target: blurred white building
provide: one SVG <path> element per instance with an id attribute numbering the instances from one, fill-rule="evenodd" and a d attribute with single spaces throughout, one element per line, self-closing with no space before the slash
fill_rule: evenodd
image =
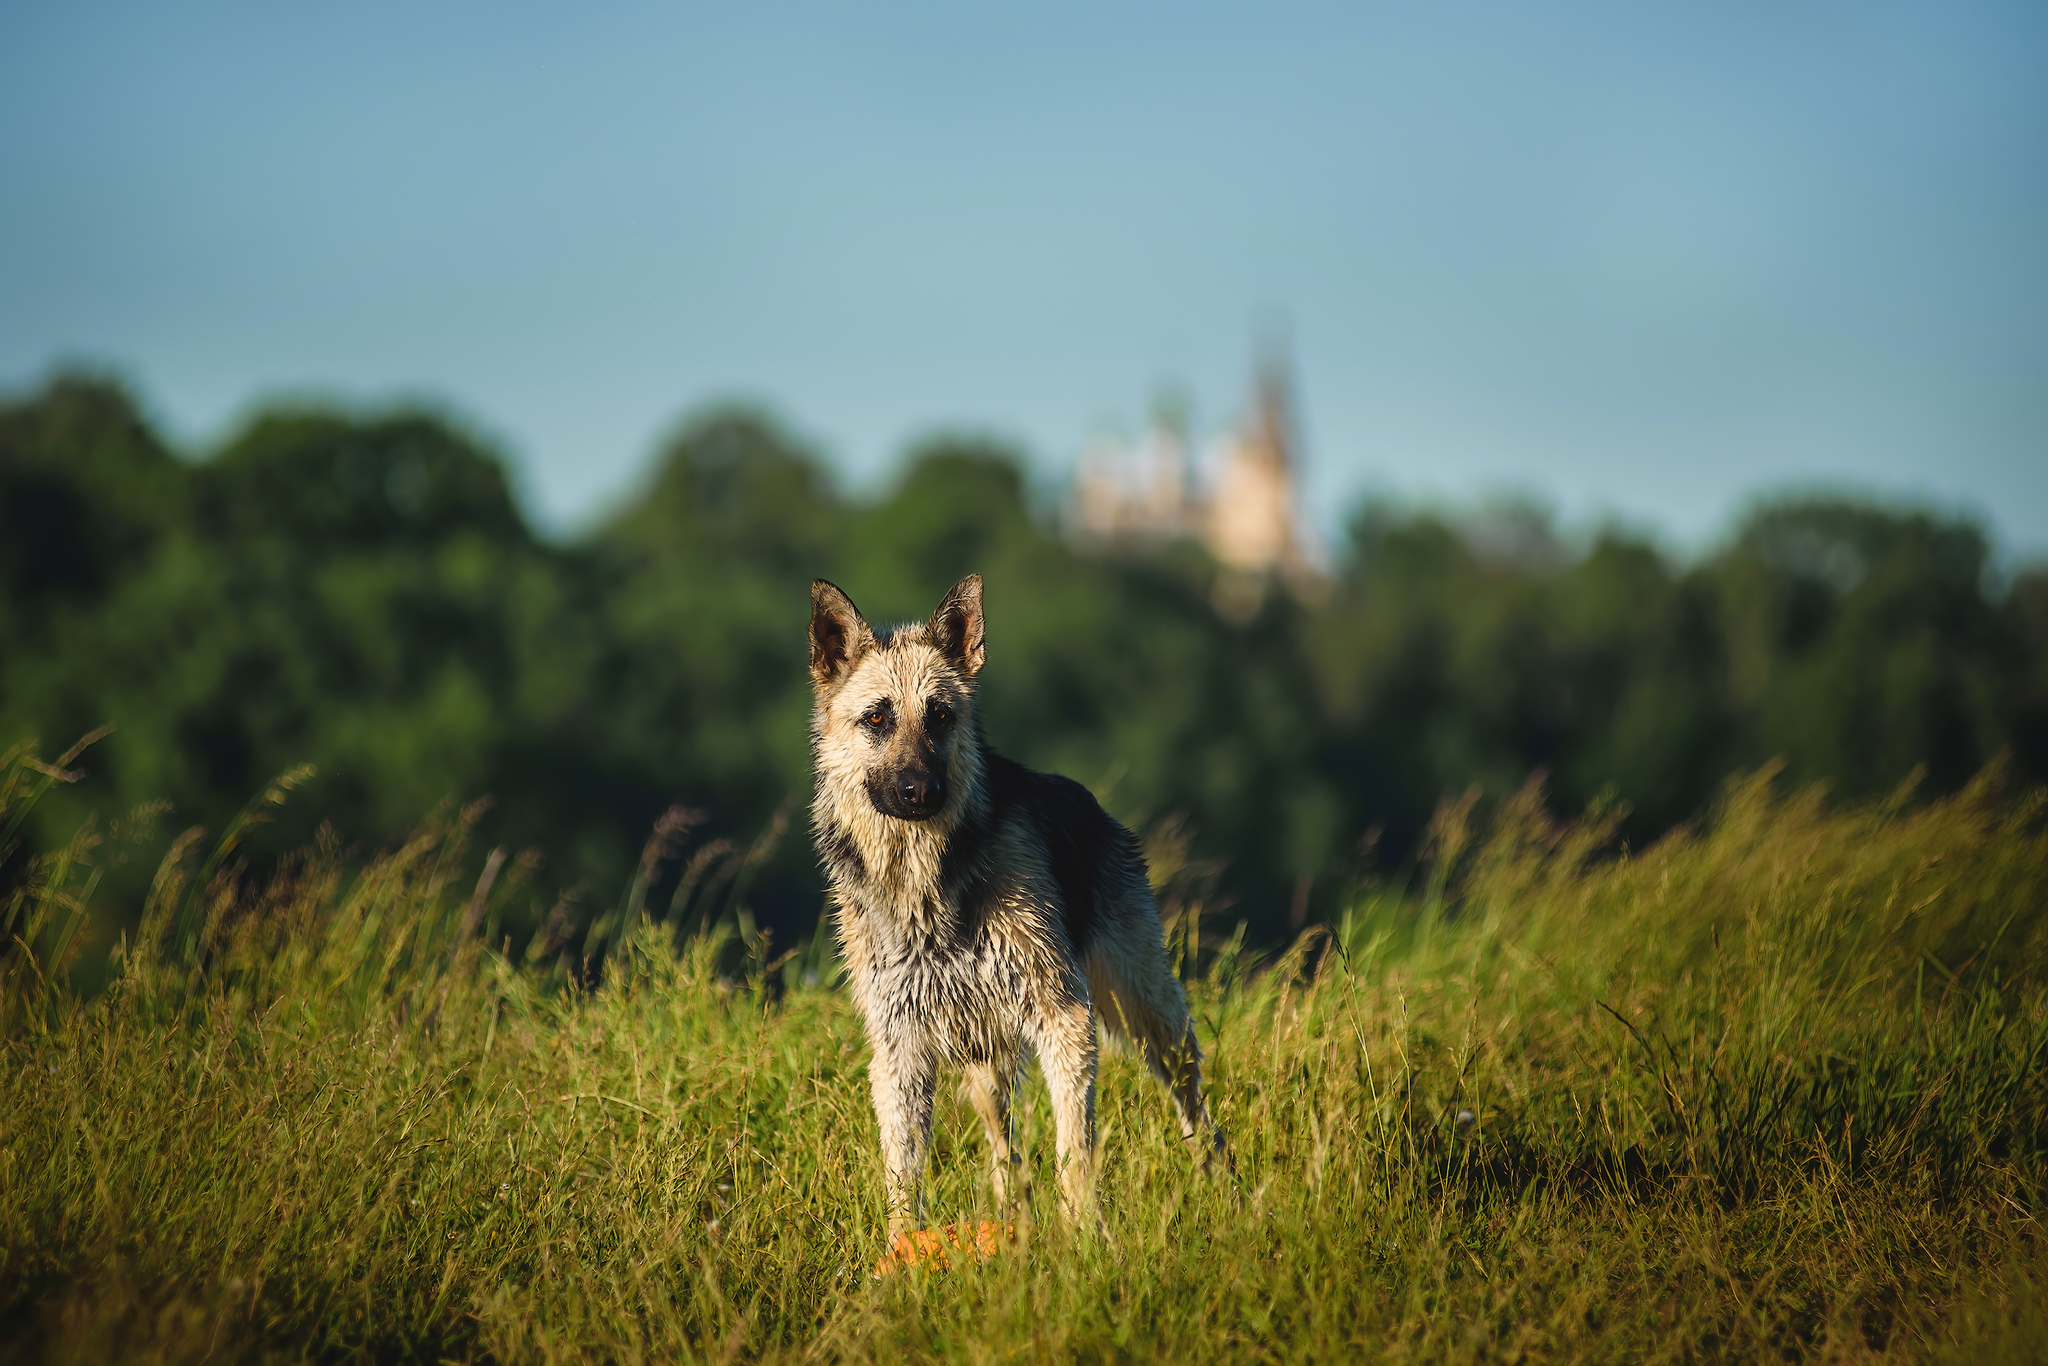
<path id="1" fill-rule="evenodd" d="M 1247 616 L 1256 611 L 1269 581 L 1277 577 L 1305 586 L 1319 578 L 1299 506 L 1300 466 L 1287 375 L 1283 365 L 1269 361 L 1257 371 L 1251 405 L 1239 423 L 1214 440 L 1203 463 L 1209 478 L 1198 482 L 1192 466 L 1185 423 L 1177 408 L 1165 404 L 1135 443 L 1112 436 L 1099 437 L 1083 455 L 1067 505 L 1069 531 L 1076 540 L 1093 545 L 1155 543 L 1185 538 L 1200 541 L 1227 572 L 1219 578 L 1217 606 L 1229 616 Z"/>
<path id="2" fill-rule="evenodd" d="M 1195 491 L 1185 429 L 1177 411 L 1164 405 L 1135 444 L 1113 434 L 1099 434 L 1083 457 L 1072 490 L 1068 512 L 1069 529 L 1076 538 L 1098 543 L 1160 541 L 1205 534 L 1205 508 Z"/>

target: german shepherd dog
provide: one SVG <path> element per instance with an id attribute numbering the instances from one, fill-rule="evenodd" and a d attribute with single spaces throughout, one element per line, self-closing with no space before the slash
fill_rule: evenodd
<path id="1" fill-rule="evenodd" d="M 1074 780 L 1035 772 L 990 751 L 977 720 L 976 680 L 986 658 L 981 579 L 970 575 L 951 588 L 928 621 L 877 631 L 837 586 L 813 582 L 809 664 L 813 681 L 814 831 L 856 1000 L 871 1048 L 870 1081 L 883 1146 L 890 1238 L 923 1221 L 920 1182 L 940 1065 L 957 1066 L 992 1147 L 994 1190 L 999 1203 L 1015 1196 L 1023 1162 L 1008 1140 L 1009 1089 L 1026 1045 L 1035 1051 L 1046 1077 L 1054 1114 L 1062 1210 L 1069 1221 L 1096 1228 L 1094 1174 L 1097 1019 L 1138 1053 L 1171 1094 L 1184 1140 L 1204 1162 L 1227 1151 L 1202 1099 L 1200 1053 L 1183 993 L 1168 964 L 1144 861 L 1135 839 Z"/>

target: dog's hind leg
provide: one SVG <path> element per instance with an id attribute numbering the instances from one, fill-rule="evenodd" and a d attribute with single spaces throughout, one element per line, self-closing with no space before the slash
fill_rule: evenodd
<path id="1" fill-rule="evenodd" d="M 991 1148 L 993 1189 L 998 1205 L 1007 1205 L 1013 1197 L 1022 1193 L 1025 1177 L 1022 1160 L 1011 1143 L 1009 1127 L 1010 1092 L 1015 1065 L 1002 1066 L 992 1063 L 977 1062 L 966 1064 L 961 1090 L 982 1121 Z"/>
<path id="2" fill-rule="evenodd" d="M 887 1237 L 892 1245 L 898 1234 L 923 1224 L 921 1174 L 930 1132 L 936 1076 L 936 1061 L 917 1049 L 876 1047 L 869 1064 L 871 1087 L 882 1142 L 889 1219 Z"/>
<path id="3" fill-rule="evenodd" d="M 1169 970 L 1162 951 L 1096 954 L 1088 962 L 1088 979 L 1107 1028 L 1130 1043 L 1166 1089 L 1176 1111 L 1183 1140 L 1204 1166 L 1219 1158 L 1234 1172 L 1234 1164 L 1225 1138 L 1210 1116 L 1203 1094 L 1201 1068 L 1202 1056 L 1182 989 Z"/>
<path id="4" fill-rule="evenodd" d="M 1234 1172 L 1234 1161 L 1223 1133 L 1210 1116 L 1203 1095 L 1201 1069 L 1202 1058 L 1191 1020 L 1185 1020 L 1177 1038 L 1168 1025 L 1145 1030 L 1136 1041 L 1149 1068 L 1167 1089 L 1177 1111 L 1183 1140 L 1204 1167 L 1220 1157 L 1226 1168 Z"/>

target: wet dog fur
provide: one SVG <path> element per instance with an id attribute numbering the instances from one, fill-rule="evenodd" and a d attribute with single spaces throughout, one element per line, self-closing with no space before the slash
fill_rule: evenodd
<path id="1" fill-rule="evenodd" d="M 824 579 L 813 582 L 809 664 L 816 692 L 811 737 L 815 778 L 813 824 L 851 985 L 871 1046 L 870 1081 L 883 1147 L 890 1237 L 922 1222 L 921 1182 L 939 1070 L 956 1067 L 989 1139 L 997 1201 L 1015 1197 L 1023 1162 L 1009 1141 L 1009 1092 L 1025 1047 L 1035 1052 L 1047 1080 L 1054 1119 L 1062 1210 L 1071 1219 L 1093 1227 L 1097 1021 L 1135 1050 L 1171 1095 L 1184 1139 L 1203 1161 L 1226 1150 L 1202 1099 L 1201 1056 L 1183 993 L 1167 961 L 1139 844 L 1078 782 L 1033 771 L 991 752 L 976 712 L 976 680 L 986 659 L 981 579 L 971 575 L 951 588 L 927 622 L 872 629 L 846 594 Z"/>

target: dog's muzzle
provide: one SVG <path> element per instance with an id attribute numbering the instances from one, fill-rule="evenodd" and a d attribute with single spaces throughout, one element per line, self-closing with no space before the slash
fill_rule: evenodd
<path id="1" fill-rule="evenodd" d="M 868 791 L 871 801 L 882 814 L 903 820 L 922 821 L 937 814 L 945 804 L 946 788 L 943 777 L 937 772 L 920 766 L 902 769 L 891 775 L 869 780 Z"/>

